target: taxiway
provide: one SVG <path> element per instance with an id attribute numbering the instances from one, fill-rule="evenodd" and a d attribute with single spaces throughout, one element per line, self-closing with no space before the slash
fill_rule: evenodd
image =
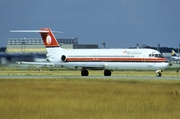
<path id="1" fill-rule="evenodd" d="M 107 76 L 106 77 L 104 76 L 86 76 L 88 77 L 84 76 L 48 76 L 42 75 L 44 76 L 40 75 L 42 76 L 30 75 L 3 75 L 5 76 L 1 75 L 0 78 L 1 79 L 117 79 L 115 80 L 122 79 L 134 79 L 138 80 L 136 79 L 145 80 L 180 80 L 180 77 L 178 76 L 164 76 L 160 77 L 152 76 L 109 76 L 111 77 Z"/>

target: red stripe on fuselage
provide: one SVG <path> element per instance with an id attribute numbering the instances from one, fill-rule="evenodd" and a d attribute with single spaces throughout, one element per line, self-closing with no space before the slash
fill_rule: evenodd
<path id="1" fill-rule="evenodd" d="M 168 61 L 164 58 L 104 58 L 96 57 L 86 58 L 82 57 L 72 58 L 68 57 L 70 58 L 66 58 L 66 62 L 89 62 L 93 61 L 102 62 L 166 62 Z"/>

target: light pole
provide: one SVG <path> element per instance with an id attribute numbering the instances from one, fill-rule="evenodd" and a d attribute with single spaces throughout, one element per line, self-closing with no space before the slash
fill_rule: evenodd
<path id="1" fill-rule="evenodd" d="M 158 44 L 157 50 L 160 52 L 160 44 Z"/>
<path id="2" fill-rule="evenodd" d="M 101 44 L 103 45 L 103 49 L 105 49 L 105 47 L 106 43 L 104 42 Z"/>
<path id="3" fill-rule="evenodd" d="M 137 42 L 136 47 L 138 50 L 139 48 L 139 44 Z"/>
<path id="4" fill-rule="evenodd" d="M 25 51 L 25 42 L 26 38 L 24 38 L 23 40 L 22 38 L 21 47 L 21 52 L 24 53 Z"/>
<path id="5" fill-rule="evenodd" d="M 179 43 L 178 52 L 178 56 L 179 54 L 180 44 Z"/>

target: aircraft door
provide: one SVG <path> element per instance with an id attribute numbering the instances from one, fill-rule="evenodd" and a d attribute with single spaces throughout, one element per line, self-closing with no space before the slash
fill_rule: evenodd
<path id="1" fill-rule="evenodd" d="M 99 55 L 98 54 L 94 54 L 93 60 L 98 60 Z"/>
<path id="2" fill-rule="evenodd" d="M 145 55 L 143 55 L 142 62 L 146 62 Z"/>

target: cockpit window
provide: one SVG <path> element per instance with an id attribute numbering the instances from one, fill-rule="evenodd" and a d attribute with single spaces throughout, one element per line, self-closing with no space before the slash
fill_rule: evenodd
<path id="1" fill-rule="evenodd" d="M 149 57 L 154 57 L 163 58 L 162 54 L 149 54 Z"/>

